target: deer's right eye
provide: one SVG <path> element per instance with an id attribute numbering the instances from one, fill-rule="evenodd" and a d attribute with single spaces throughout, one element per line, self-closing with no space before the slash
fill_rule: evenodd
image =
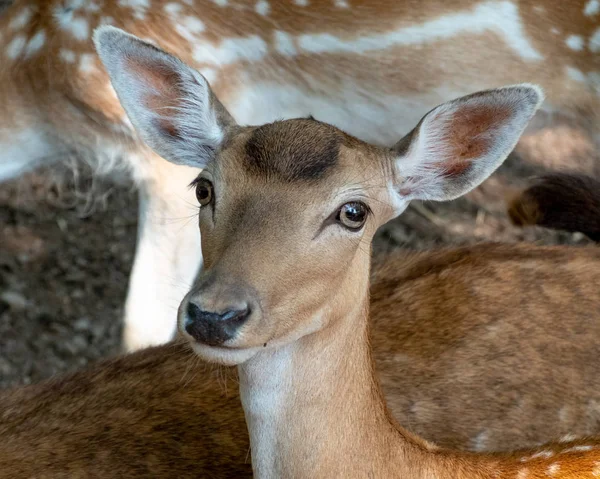
<path id="1" fill-rule="evenodd" d="M 213 186 L 211 182 L 202 178 L 197 181 L 196 187 L 196 196 L 199 203 L 201 207 L 206 206 L 212 202 L 213 198 Z"/>

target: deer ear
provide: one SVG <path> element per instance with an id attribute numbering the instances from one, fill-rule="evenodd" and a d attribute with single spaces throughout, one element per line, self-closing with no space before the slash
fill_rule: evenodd
<path id="1" fill-rule="evenodd" d="M 203 168 L 213 157 L 215 152 L 235 125 L 234 120 L 214 95 L 207 81 L 200 73 L 186 65 L 177 58 L 115 27 L 105 26 L 97 29 L 94 34 L 94 40 L 99 56 L 107 71 L 120 101 L 136 130 L 147 145 L 163 158 L 174 163 Z"/>
<path id="2" fill-rule="evenodd" d="M 479 92 L 442 104 L 425 115 L 415 129 L 394 146 L 393 152 L 398 181 L 392 188 L 399 202 L 404 204 L 413 199 L 442 201 L 454 199 L 469 192 L 483 181 L 497 169 L 513 149 L 528 123 L 543 101 L 543 94 L 540 88 L 534 85 L 524 84 Z"/>

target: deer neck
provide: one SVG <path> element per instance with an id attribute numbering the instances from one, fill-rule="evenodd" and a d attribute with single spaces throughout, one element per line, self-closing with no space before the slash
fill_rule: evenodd
<path id="1" fill-rule="evenodd" d="M 291 477 L 393 477 L 424 477 L 429 470 L 423 460 L 429 446 L 424 442 L 399 429 L 389 415 L 374 373 L 368 337 L 368 282 L 364 283 L 363 295 L 340 295 L 337 299 L 344 307 L 344 313 L 335 312 L 341 308 L 331 307 L 327 313 L 329 317 L 325 328 L 278 349 L 261 352 L 239 367 L 241 396 L 250 435 L 254 473 L 257 478 Z M 348 298 L 354 298 L 353 305 L 347 305 Z"/>

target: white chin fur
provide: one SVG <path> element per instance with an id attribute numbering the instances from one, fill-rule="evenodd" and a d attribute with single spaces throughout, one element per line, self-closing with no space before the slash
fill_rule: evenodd
<path id="1" fill-rule="evenodd" d="M 213 347 L 201 344 L 191 341 L 192 349 L 199 357 L 208 362 L 229 366 L 234 366 L 245 362 L 251 358 L 263 348 L 257 348 L 257 347 L 245 349 L 232 349 L 221 347 Z"/>

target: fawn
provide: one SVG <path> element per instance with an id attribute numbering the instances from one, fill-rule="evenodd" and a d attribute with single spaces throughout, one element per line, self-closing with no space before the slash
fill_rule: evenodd
<path id="1" fill-rule="evenodd" d="M 539 449 L 503 455 L 462 453 L 441 449 L 398 426 L 388 410 L 374 372 L 369 341 L 368 302 L 371 239 L 378 227 L 401 213 L 412 199 L 449 200 L 465 194 L 487 178 L 505 159 L 543 100 L 540 88 L 526 84 L 479 92 L 438 106 L 426 114 L 412 131 L 391 148 L 376 147 L 359 140 L 330 125 L 309 118 L 281 121 L 256 127 L 239 126 L 215 96 L 205 78 L 173 56 L 116 28 L 103 27 L 94 35 L 98 51 L 123 106 L 142 139 L 164 159 L 205 169 L 193 182 L 200 207 L 199 219 L 205 268 L 179 307 L 179 327 L 200 357 L 211 362 L 238 366 L 241 399 L 249 431 L 254 475 L 258 477 L 538 477 L 543 474 L 559 477 L 596 477 L 600 472 L 600 443 L 596 440 L 546 445 Z"/>
<path id="2" fill-rule="evenodd" d="M 94 165 L 98 173 L 116 170 L 113 176 L 121 178 L 129 171 L 140 187 L 139 236 L 126 304 L 124 342 L 129 350 L 169 340 L 175 330 L 174 307 L 189 289 L 201 263 L 197 229 L 181 220 L 191 216 L 194 196 L 184 188 L 199 173 L 197 168 L 168 164 L 143 145 L 124 112 L 93 49 L 91 33 L 98 25 L 113 24 L 155 43 L 198 68 L 209 79 L 220 99 L 238 122 L 251 125 L 312 114 L 367 141 L 386 146 L 409 130 L 423 114 L 440 103 L 473 91 L 525 80 L 543 85 L 548 97 L 543 113 L 520 147 L 526 156 L 541 148 L 557 162 L 574 163 L 579 151 L 568 142 L 548 145 L 544 133 L 547 119 L 564 122 L 566 141 L 574 137 L 573 123 L 583 128 L 585 153 L 598 145 L 600 12 L 596 0 L 511 1 L 503 0 L 433 0 L 425 2 L 354 0 L 16 0 L 0 14 L 0 104 L 4 105 L 0 136 L 0 181 L 39 165 L 50 165 L 68 156 L 80 157 Z"/>

